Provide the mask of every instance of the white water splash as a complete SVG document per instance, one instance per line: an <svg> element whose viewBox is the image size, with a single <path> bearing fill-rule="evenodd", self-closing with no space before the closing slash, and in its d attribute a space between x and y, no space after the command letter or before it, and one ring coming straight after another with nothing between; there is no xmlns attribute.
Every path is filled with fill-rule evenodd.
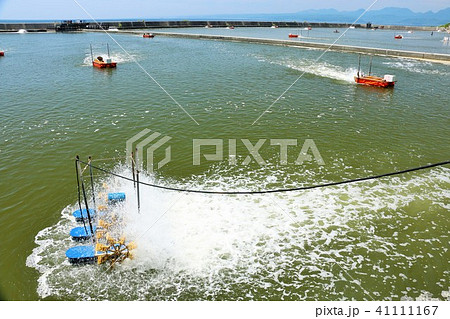
<svg viewBox="0 0 450 319"><path fill-rule="evenodd" d="M399 244L429 245L421 240L417 233L409 234L401 242L395 239L400 226L393 220L387 224L388 229L377 229L377 221L389 219L394 215L410 227L421 221L403 210L410 205L423 205L424 210L436 211L446 209L444 204L449 196L450 169L436 169L410 178L398 178L287 194L246 196L231 196L196 194L182 194L141 186L141 212L137 208L136 192L132 183L114 178L108 180L109 190L126 192L127 202L116 208L124 217L123 231L128 239L136 242L135 258L108 272L105 266L94 265L79 267L71 266L64 257L65 250L74 245L68 235L71 228L77 226L66 208L62 214L62 219L59 223L40 232L36 237L37 246L27 261L27 265L40 271L38 292L42 298L50 295L64 299L116 299L123 300L148 299L152 300L193 299L341 299L350 298L369 299L373 298L388 299L385 292L379 292L392 277L390 264L407 260L413 264L417 259L410 253L401 251ZM222 189L225 184L229 190L251 188L252 182L248 177L226 178L220 171L204 180L205 176L177 184L182 188L195 188ZM373 286L367 286L375 269L377 278ZM395 277L398 283L411 282L412 278ZM131 175L127 169L119 168L116 173ZM445 251L435 252L435 258L444 258ZM143 182L155 182L151 177L142 176ZM347 280L347 294L339 287ZM267 179L266 186L264 182L258 187L267 187L273 180ZM392 237L383 235L386 230L393 233ZM369 259L370 254L380 255L373 260ZM351 278L356 276L360 284L356 284ZM396 289L394 285L390 290L393 296Z"/></svg>
<svg viewBox="0 0 450 319"><path fill-rule="evenodd" d="M343 81L350 83L354 83L354 77L357 72L357 68L345 68L325 62L317 62L313 60L307 59L288 59L286 58L274 61L268 61L266 57L255 56L261 62L267 62L285 67L309 74L321 77L328 78L336 80Z"/></svg>
<svg viewBox="0 0 450 319"><path fill-rule="evenodd" d="M297 61L292 61L280 62L280 64L299 71L318 76L333 79L347 82L354 83L354 77L357 73L357 69L353 68L348 68L346 69L342 67L330 64L326 62L317 62L305 60L301 60Z"/></svg>
<svg viewBox="0 0 450 319"><path fill-rule="evenodd" d="M124 63L133 62L136 57L134 55L133 58L126 54L125 53L121 53L113 52L111 56L112 61L118 63ZM82 64L84 66L92 66L92 61L90 53L90 51L88 54L87 52ZM102 56L104 59L109 56L108 55L106 51L104 52L98 52L94 53L94 59L98 57L98 56Z"/></svg>

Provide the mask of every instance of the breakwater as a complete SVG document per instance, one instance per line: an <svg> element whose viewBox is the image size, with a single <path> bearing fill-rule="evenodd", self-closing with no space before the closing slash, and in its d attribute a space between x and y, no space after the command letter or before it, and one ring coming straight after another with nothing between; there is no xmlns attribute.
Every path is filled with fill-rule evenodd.
<svg viewBox="0 0 450 319"><path fill-rule="evenodd" d="M22 29L29 32L68 31L81 31L87 29L103 29L116 28L122 30L164 28L187 28L204 27L208 26L213 27L226 27L230 26L241 27L270 27L274 25L283 28L301 28L305 27L320 28L346 28L351 25L347 23L320 23L316 22L274 21L199 21L192 20L176 21L99 21L98 23L85 21L74 21L70 20L68 21L45 23L0 23L0 32L16 32ZM355 28L380 28L394 30L394 29L403 30L428 31L436 30L436 27L391 26L384 26L368 24L356 24Z"/></svg>
<svg viewBox="0 0 450 319"><path fill-rule="evenodd" d="M16 32L20 30L25 30L29 32L44 32L53 31L57 29L58 23L0 23L0 32Z"/></svg>

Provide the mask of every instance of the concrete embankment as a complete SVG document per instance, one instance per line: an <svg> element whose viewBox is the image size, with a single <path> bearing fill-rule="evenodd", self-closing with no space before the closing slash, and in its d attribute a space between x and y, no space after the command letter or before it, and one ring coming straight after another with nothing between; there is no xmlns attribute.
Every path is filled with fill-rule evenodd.
<svg viewBox="0 0 450 319"><path fill-rule="evenodd" d="M56 28L58 24L56 23L0 23L0 32L17 32L20 30L26 30L29 32L41 32L54 31Z"/></svg>
<svg viewBox="0 0 450 319"><path fill-rule="evenodd" d="M450 64L450 55L446 54L431 53L379 48L361 47L355 46L320 43L307 42L300 40L284 40L243 37L199 34L178 33L166 32L153 32L154 35L158 36L182 38L226 41L250 43L287 46L311 49L327 50L353 53L370 54L374 55L395 57L415 59L425 60ZM119 31L120 33L131 34L143 34L143 31Z"/></svg>
<svg viewBox="0 0 450 319"><path fill-rule="evenodd" d="M74 21L70 20L61 22L41 23L0 23L0 32L16 32L21 29L31 32L44 31L79 31L87 29L116 28L123 30L162 28L189 28L210 26L211 27L225 27L229 26L242 27L270 27L275 25L281 28L302 28L306 27L319 28L347 28L351 25L347 23L306 22L284 21L197 21L193 20L175 21L99 21L98 23L90 21ZM367 24L356 24L355 28L376 28L394 30L394 29L403 30L426 31L435 31L437 27L400 26L386 26Z"/></svg>
<svg viewBox="0 0 450 319"><path fill-rule="evenodd" d="M0 32L16 32L21 29L31 32L36 31L74 31L102 29L116 28L122 30L144 29L167 28L191 28L208 26L217 28L230 26L243 27L270 27L274 25L279 27L292 28L310 27L315 28L345 28L350 26L350 24L338 23L320 23L298 22L279 22L257 21L193 21L188 20L184 21L111 21L107 22L103 21L96 22L76 21L69 21L50 23L0 23ZM354 26L360 28L365 28L368 26L360 24Z"/></svg>

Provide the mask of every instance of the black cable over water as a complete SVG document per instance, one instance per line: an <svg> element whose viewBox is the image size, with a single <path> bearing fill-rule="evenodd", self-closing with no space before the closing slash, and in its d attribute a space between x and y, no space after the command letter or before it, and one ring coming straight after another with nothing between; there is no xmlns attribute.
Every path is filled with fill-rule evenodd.
<svg viewBox="0 0 450 319"><path fill-rule="evenodd" d="M385 177L400 175L411 172L423 170L446 165L450 164L450 161L446 161L437 163L405 170L399 171L378 175L367 177L348 180L317 185L293 188L285 189L266 190L258 191L209 191L185 189L176 188L141 182L136 182L139 184L165 190L182 192L221 195L250 195L288 192L308 190L353 183L364 181L379 179ZM120 175L99 167L92 165L93 168L116 177L133 182L133 179ZM77 159L80 163L88 164L78 159Z"/></svg>

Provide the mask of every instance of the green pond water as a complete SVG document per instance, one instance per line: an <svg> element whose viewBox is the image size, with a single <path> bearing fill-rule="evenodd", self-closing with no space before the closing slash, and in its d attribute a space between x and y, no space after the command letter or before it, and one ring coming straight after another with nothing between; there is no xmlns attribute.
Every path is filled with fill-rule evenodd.
<svg viewBox="0 0 450 319"><path fill-rule="evenodd" d="M450 170L448 166L372 181L300 192L251 196L224 196L180 193L141 187L141 210L138 214L133 184L95 171L96 189L105 182L111 191L125 191L128 201L115 208L124 218L123 232L138 245L134 258L108 272L106 265L71 266L63 254L74 245L69 236L70 229L77 226L70 213L78 206L74 158L93 156L96 165L130 177L131 173L124 160L126 141L146 128L170 137L171 161L155 173L141 176L144 181L184 188L212 190L261 190L320 184L392 172L450 159L450 66L443 64L375 56L372 70L376 75L394 74L398 81L396 88L387 90L354 85L358 55L329 52L316 63L321 51L263 45L157 37L151 40L129 35L113 35L130 55L126 54L106 34L0 34L0 46L6 53L0 60L0 299L15 300L137 300L383 300L448 299L450 286L449 247ZM230 140L236 140L237 166L226 161L201 161L201 165L193 165L193 139L223 140L224 159L228 159ZM114 70L97 70L90 65L89 43L93 44L95 55L106 55L106 42L119 66ZM294 165L305 140L313 140L326 165L320 165L314 160ZM243 163L249 153L242 140L255 144L260 140L266 140L258 152L267 164ZM271 139L297 139L297 146L288 146L287 166L280 163L280 146L269 145ZM301 74L305 75L255 123L254 122ZM368 35L358 30L359 39L367 45ZM206 146L201 152L213 155L215 146ZM155 154L156 163L164 157L164 147ZM363 56L363 68L367 72L368 58ZM190 114L191 118L171 99L173 98ZM152 80L135 62L159 83Z"/></svg>

